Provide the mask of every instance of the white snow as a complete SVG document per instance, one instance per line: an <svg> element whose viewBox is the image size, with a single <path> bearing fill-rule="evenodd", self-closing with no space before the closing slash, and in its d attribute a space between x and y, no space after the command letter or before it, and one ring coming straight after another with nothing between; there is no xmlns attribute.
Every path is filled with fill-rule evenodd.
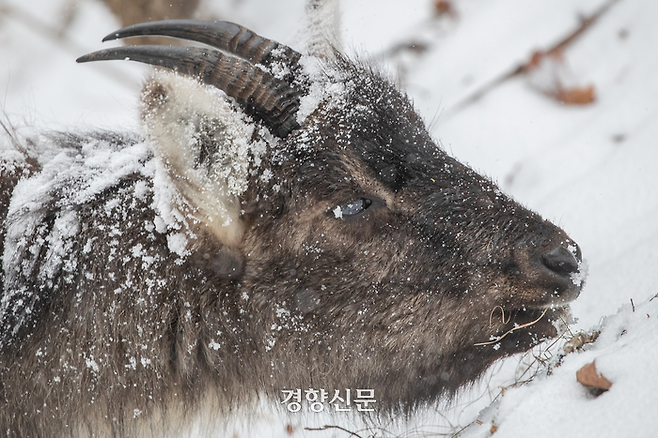
<svg viewBox="0 0 658 438"><path fill-rule="evenodd" d="M450 404L425 409L408 422L399 421L365 430L363 424L349 416L282 415L265 406L250 426L237 422L226 429L239 435L287 437L286 426L292 426L292 436L350 436L342 430L304 431L304 427L340 426L366 436L410 436L449 435L463 429L467 437L648 437L657 435L658 421L655 411L658 377L653 371L658 360L658 298L658 249L658 52L658 3L648 0L620 0L562 53L562 80L576 86L594 86L596 101L591 105L573 106L561 104L538 91L537 80L518 75L506 80L469 105L459 106L472 94L529 59L534 51L551 47L579 25L580 17L595 12L607 0L557 0L543 3L518 0L452 0L456 14L434 18L431 0L342 2L343 50L385 63L385 68L395 73L446 150L499 182L501 188L544 216L558 223L578 242L590 268L583 292L571 307L578 321L570 330L602 330L597 342L564 357L558 367L559 344L537 352L550 366L550 373L530 355L515 357L496 365L482 382ZM0 85L4 88L2 107L11 121L40 129L83 130L88 128L139 129L137 108L141 80L149 68L131 63L74 64L75 57L102 47L101 38L120 24L98 0L5 0L0 30ZM304 9L304 0L273 2L266 0L204 1L201 12L244 24L263 35L298 48L295 37ZM595 359L597 369L613 383L610 390L595 398L575 380L576 370ZM118 176L145 153L136 146L135 155L112 155L128 161L116 163L111 175ZM175 223L177 212L163 209L153 226L160 231ZM59 30L66 5L75 4L70 26ZM425 44L425 52L391 51L408 43ZM75 217L61 217L62 235L75 226ZM527 362L533 362L534 379L520 386L530 372L521 376ZM169 242L173 250L184 251L183 240ZM317 102L316 96L308 101L304 116ZM157 179L165 173L150 169ZM80 197L101 190L99 185Z"/></svg>

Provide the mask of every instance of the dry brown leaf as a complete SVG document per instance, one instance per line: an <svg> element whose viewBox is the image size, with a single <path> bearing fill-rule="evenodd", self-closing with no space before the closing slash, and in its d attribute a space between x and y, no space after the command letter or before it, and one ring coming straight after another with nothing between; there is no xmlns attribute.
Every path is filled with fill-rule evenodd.
<svg viewBox="0 0 658 438"><path fill-rule="evenodd" d="M556 92L554 97L559 101L565 104L572 105L585 105L593 103L595 100L595 86L587 86L589 87L576 88L559 90Z"/></svg>
<svg viewBox="0 0 658 438"><path fill-rule="evenodd" d="M447 0L434 0L434 12L436 16L445 16L443 15L455 16L456 14L454 7L451 1Z"/></svg>
<svg viewBox="0 0 658 438"><path fill-rule="evenodd" d="M523 70L526 74L537 68L546 60L552 60L559 63L564 63L564 58L563 53L561 49L554 49L556 50L544 51L538 50L533 53L530 58L528 62L523 66Z"/></svg>
<svg viewBox="0 0 658 438"><path fill-rule="evenodd" d="M593 343L597 340L600 332L595 330L590 333L582 332L577 333L570 339L566 342L563 348L565 355L581 350L585 345Z"/></svg>
<svg viewBox="0 0 658 438"><path fill-rule="evenodd" d="M587 387L601 389L599 390L607 391L612 386L611 382L597 371L595 364L595 361L584 366L579 370L577 371L576 376L578 382Z"/></svg>

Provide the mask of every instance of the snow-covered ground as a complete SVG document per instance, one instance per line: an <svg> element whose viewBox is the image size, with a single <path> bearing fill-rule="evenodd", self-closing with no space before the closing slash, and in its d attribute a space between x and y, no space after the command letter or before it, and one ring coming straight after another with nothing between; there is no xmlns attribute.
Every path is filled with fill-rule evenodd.
<svg viewBox="0 0 658 438"><path fill-rule="evenodd" d="M529 60L534 51L549 49L579 27L582 19L595 13L610 0L558 0L534 3L524 0L452 0L450 12L436 17L433 0L362 0L343 3L341 35L345 51L384 64L408 92L446 150L492 178L517 199L563 227L578 242L590 267L587 285L571 309L578 321L570 330L601 330L598 341L559 360L559 343L540 356L545 364L522 374L534 356L516 357L494 367L482 384L463 394L457 401L421 412L413 419L368 430L346 418L286 417L264 412L249 431L259 436L351 436L335 427L324 432L304 431L305 426L337 425L365 436L423 436L450 435L463 429L463 436L644 437L658 436L658 377L654 371L658 358L658 298L650 301L658 292L658 26L658 3L652 0L619 0L556 57L547 57L534 73L510 75L506 80L495 82ZM76 56L101 48L100 38L121 26L99 0L5 0L0 6L0 84L3 88L2 109L14 123L45 129L84 130L94 128L124 129L137 127L137 100L141 81L148 67L125 63L75 64ZM237 21L264 35L296 47L304 0L204 0L202 14ZM611 389L596 398L576 381L576 370L595 360L597 369L613 383ZM566 105L545 94L558 84L581 91L592 85L596 101L587 105ZM513 385L528 378L531 372L537 375L526 385ZM484 89L479 99L468 99Z"/></svg>

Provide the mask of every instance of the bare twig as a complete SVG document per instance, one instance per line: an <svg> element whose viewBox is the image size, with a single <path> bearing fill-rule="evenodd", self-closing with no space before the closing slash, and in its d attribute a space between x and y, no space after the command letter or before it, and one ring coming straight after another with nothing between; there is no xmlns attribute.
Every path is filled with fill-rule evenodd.
<svg viewBox="0 0 658 438"><path fill-rule="evenodd" d="M334 425L325 425L323 426L318 428L314 428L306 427L303 429L310 431L321 431L331 429L338 429L358 438L362 438L361 436L356 433L349 430L340 426Z"/></svg>
<svg viewBox="0 0 658 438"><path fill-rule="evenodd" d="M54 26L36 17L29 11L15 5L9 5L3 2L0 5L0 12L8 17L19 22L36 34L50 42L57 41L59 46L64 50L75 55L76 57L87 52L91 51L89 47L85 47L72 39L66 35L66 29L67 21L65 20L62 26ZM124 85L133 83L134 79L127 75L119 68L108 66L104 66L104 68L97 70L102 74ZM74 61L72 56L71 62Z"/></svg>
<svg viewBox="0 0 658 438"><path fill-rule="evenodd" d="M29 11L15 5L10 5L3 2L0 6L0 12L18 21L36 33L49 40L58 40L64 43L63 46L68 48L71 52L82 53L86 49L69 38L65 34L66 21L60 26L54 26L38 18Z"/></svg>
<svg viewBox="0 0 658 438"><path fill-rule="evenodd" d="M453 115L481 99L482 97L509 80L525 72L531 61L527 61L512 68L507 72L492 80L456 104L454 107L447 111L446 117ZM620 0L610 0L600 8L589 16L581 18L579 26L548 49L542 52L548 55L557 53L561 51L573 42L587 30L615 4Z"/></svg>

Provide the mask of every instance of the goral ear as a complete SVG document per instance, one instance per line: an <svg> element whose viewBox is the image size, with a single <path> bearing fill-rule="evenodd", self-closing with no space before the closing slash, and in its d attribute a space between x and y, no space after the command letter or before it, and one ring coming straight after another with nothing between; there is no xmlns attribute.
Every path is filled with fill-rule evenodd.
<svg viewBox="0 0 658 438"><path fill-rule="evenodd" d="M221 244L234 248L239 245L243 234L243 224L240 218L240 196L247 189L249 162L249 130L247 125L218 91L193 79L165 71L158 71L146 83L142 96L142 115L148 138L152 141L158 157L178 190L192 210L189 215L188 224L191 228L199 227L217 237Z"/></svg>

